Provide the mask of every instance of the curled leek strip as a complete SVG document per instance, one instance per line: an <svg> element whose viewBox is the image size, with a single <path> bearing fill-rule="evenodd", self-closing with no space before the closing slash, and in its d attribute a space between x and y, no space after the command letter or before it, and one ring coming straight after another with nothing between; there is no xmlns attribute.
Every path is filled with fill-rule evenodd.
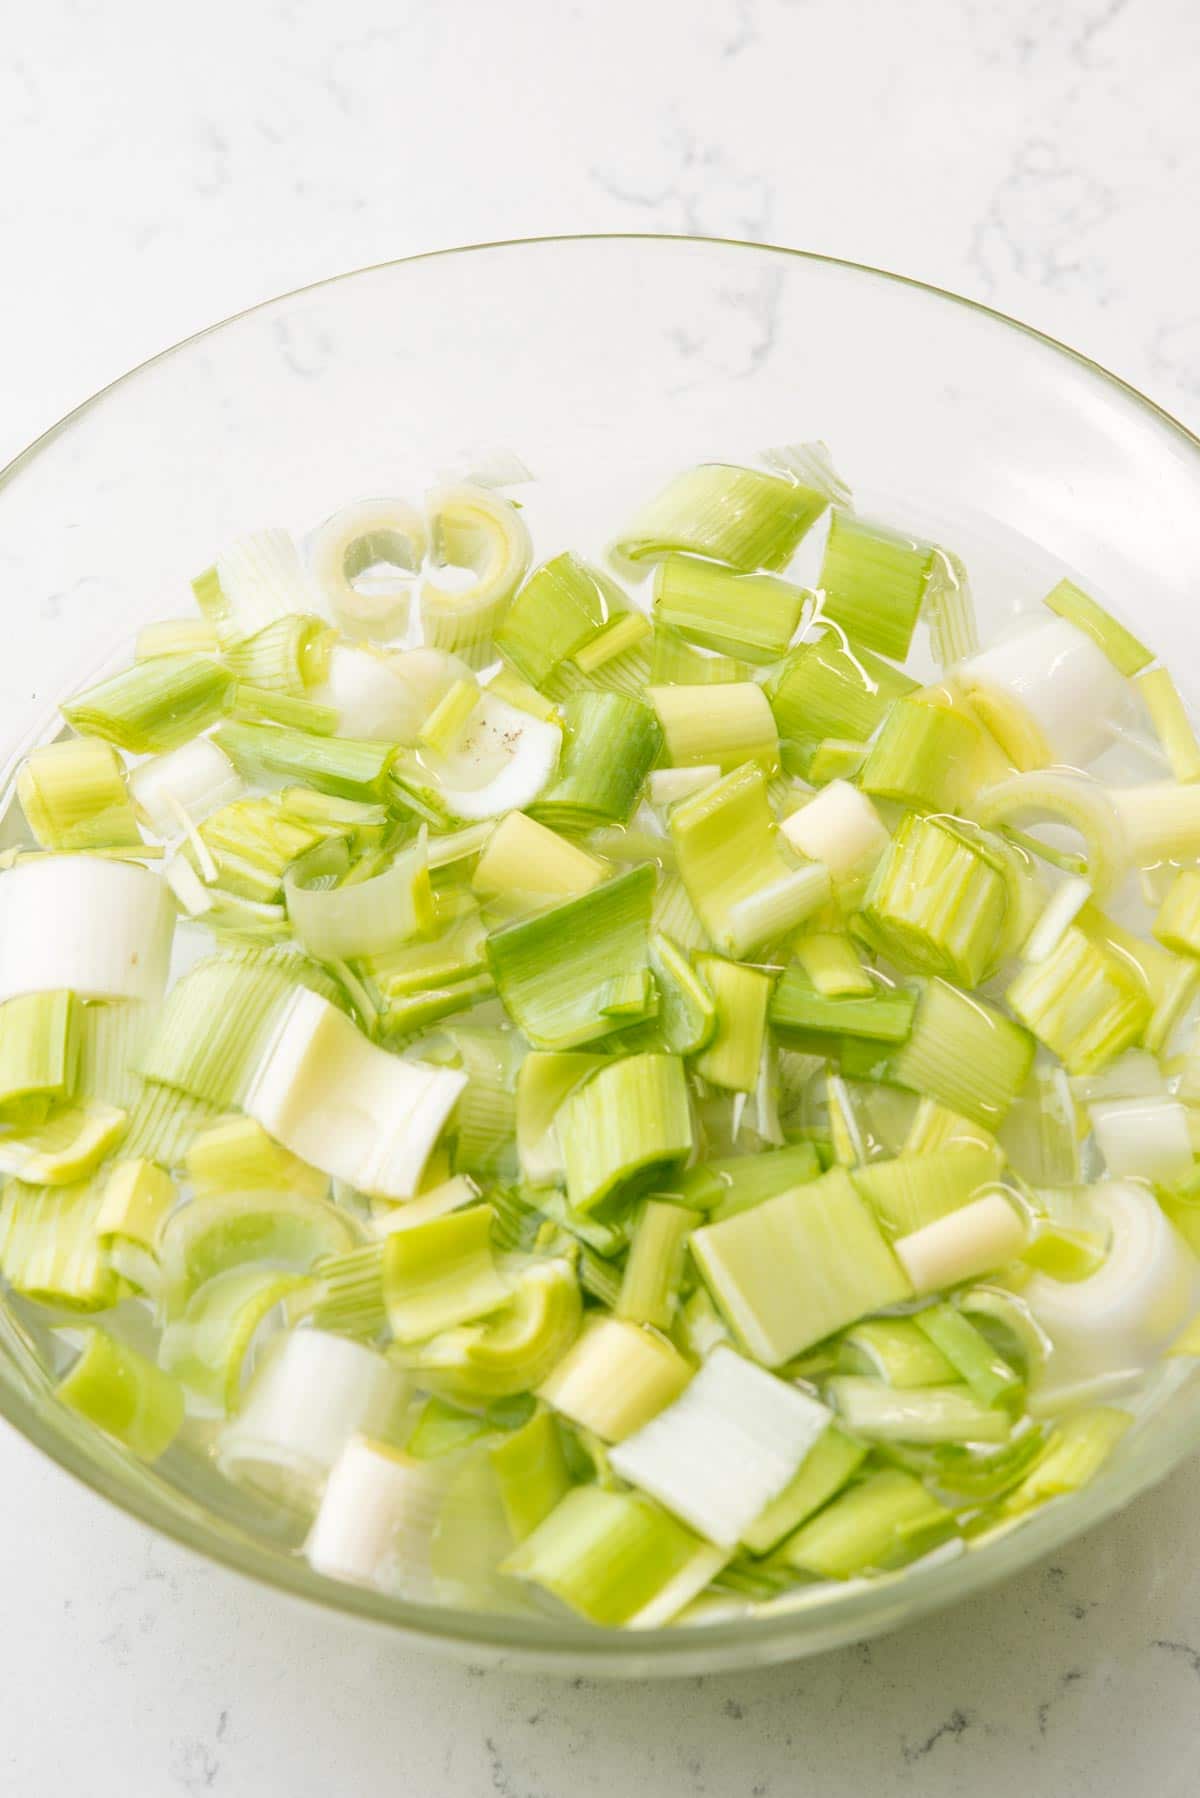
<svg viewBox="0 0 1200 1798"><path fill-rule="evenodd" d="M1037 1272L1021 1295L1053 1346L1040 1383L1043 1388L1067 1389L1100 1376L1143 1372L1160 1356L1195 1311L1200 1295L1200 1265L1151 1192L1133 1183L1117 1182L1093 1188L1089 1197L1113 1230L1109 1252L1099 1268L1086 1279L1066 1283Z"/></svg>
<svg viewBox="0 0 1200 1798"><path fill-rule="evenodd" d="M473 666L481 666L487 660L491 639L528 569L533 552L529 532L519 512L509 502L486 489L465 483L441 488L430 496L428 510L432 552L437 567L469 569L476 578L458 591L433 575L422 581L421 612L426 641L433 646L458 653Z"/></svg>
<svg viewBox="0 0 1200 1798"><path fill-rule="evenodd" d="M988 789L976 801L972 810L976 820L987 828L1036 817L1049 818L1067 824L1080 833L1087 847L1089 881L1094 895L1100 900L1118 886L1129 868L1130 846L1127 831L1107 789L1087 776L1047 770L1019 774Z"/></svg>
<svg viewBox="0 0 1200 1798"><path fill-rule="evenodd" d="M317 531L310 548L314 578L329 599L343 628L354 637L385 639L401 635L408 622L412 581L427 552L427 532L419 510L401 499L373 499L347 508L334 515ZM386 576L371 575L368 585L363 578L382 565L390 571Z"/></svg>

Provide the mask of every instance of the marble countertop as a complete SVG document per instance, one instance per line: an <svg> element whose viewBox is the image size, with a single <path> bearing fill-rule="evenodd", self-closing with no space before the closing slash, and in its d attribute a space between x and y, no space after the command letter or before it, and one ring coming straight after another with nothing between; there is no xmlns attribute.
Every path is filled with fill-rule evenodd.
<svg viewBox="0 0 1200 1798"><path fill-rule="evenodd" d="M0 463L94 389L169 343L260 298L347 268L460 242L566 231L694 232L791 243L896 269L981 298L1076 345L1200 427L1200 133L1195 122L1200 16L1193 0L812 0L523 0L505 8L464 0L224 0L183 11L146 0L11 0L0 52L0 239L5 245L0 352ZM1200 1467L1193 1467L1061 1556L960 1609L876 1643L764 1674L663 1686L562 1685L446 1664L286 1601L195 1560L111 1510L0 1429L3 1495L0 1783L14 1793L311 1798L331 1792L401 1789L424 1798L610 1798L651 1784L661 1798L978 1794L1111 1798L1143 1784L1166 1797L1197 1791L1193 1722L1200 1681L1200 1581L1194 1547Z"/></svg>

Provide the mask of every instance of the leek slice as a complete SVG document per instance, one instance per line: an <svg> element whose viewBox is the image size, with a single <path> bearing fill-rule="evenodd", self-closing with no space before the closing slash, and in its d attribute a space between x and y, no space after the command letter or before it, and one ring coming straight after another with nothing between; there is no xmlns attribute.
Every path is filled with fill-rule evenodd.
<svg viewBox="0 0 1200 1798"><path fill-rule="evenodd" d="M532 1187L556 1182L565 1175L565 1166L554 1126L557 1113L572 1091L604 1064L606 1057L589 1053L533 1051L522 1060L516 1083L516 1128L518 1155L523 1176Z"/></svg>
<svg viewBox="0 0 1200 1798"><path fill-rule="evenodd" d="M843 1335L836 1371L852 1375L867 1376L898 1389L929 1387L954 1383L956 1368L918 1327L914 1316L863 1320Z"/></svg>
<svg viewBox="0 0 1200 1798"><path fill-rule="evenodd" d="M51 850L70 850L139 845L142 841L124 778L124 766L117 752L107 742L81 737L43 745L29 755L18 774L17 793L29 827L38 843Z"/></svg>
<svg viewBox="0 0 1200 1798"><path fill-rule="evenodd" d="M323 1199L328 1195L329 1178L272 1140L257 1122L247 1117L232 1117L199 1131L192 1139L185 1156L188 1179L197 1195L207 1194L296 1191L311 1199Z"/></svg>
<svg viewBox="0 0 1200 1798"><path fill-rule="evenodd" d="M470 883L482 899L498 899L522 912L579 894L587 894L604 879L604 862L519 811L512 811L495 827L478 861Z"/></svg>
<svg viewBox="0 0 1200 1798"><path fill-rule="evenodd" d="M996 967L1002 953L1009 901L1006 880L990 859L953 822L909 812L903 820L888 851L874 873L863 902L861 921L874 945L900 965L928 974L942 975L968 987L978 985Z"/></svg>
<svg viewBox="0 0 1200 1798"><path fill-rule="evenodd" d="M192 1294L182 1314L166 1322L159 1352L163 1370L222 1414L231 1414L237 1409L246 1365L257 1333L270 1313L307 1284L303 1275L254 1266L232 1268L209 1280Z"/></svg>
<svg viewBox="0 0 1200 1798"><path fill-rule="evenodd" d="M1141 982L1118 957L1090 940L1076 924L1066 931L1055 950L1044 961L1026 967L1007 990L1006 999L1018 1018L1077 1075L1095 1072L1137 1041L1151 1018L1152 1003Z"/></svg>
<svg viewBox="0 0 1200 1798"><path fill-rule="evenodd" d="M542 795L555 772L564 735L558 724L540 720L484 690L448 750L426 752L426 764L436 774L443 803L455 817L471 820L489 818L529 806Z"/></svg>
<svg viewBox="0 0 1200 1798"><path fill-rule="evenodd" d="M324 1257L344 1253L358 1246L363 1237L351 1214L325 1201L294 1192L213 1193L192 1198L169 1213L164 1222L157 1243L163 1311L168 1318L180 1317L199 1288L218 1277L248 1264L293 1273L305 1273Z"/></svg>
<svg viewBox="0 0 1200 1798"><path fill-rule="evenodd" d="M850 1489L788 1538L776 1553L785 1565L824 1578L844 1580L868 1572L887 1568L913 1556L953 1529L953 1514L930 1495L918 1479L896 1468L874 1473Z"/></svg>
<svg viewBox="0 0 1200 1798"><path fill-rule="evenodd" d="M913 1323L952 1366L982 1405L989 1405L1012 1398L1019 1392L1021 1380L1008 1361L994 1349L982 1332L973 1325L962 1311L945 1304L930 1307L914 1316Z"/></svg>
<svg viewBox="0 0 1200 1798"><path fill-rule="evenodd" d="M268 722L299 729L311 734L329 736L335 732L338 722L337 710L308 699L239 684L235 693L232 714L235 721Z"/></svg>
<svg viewBox="0 0 1200 1798"><path fill-rule="evenodd" d="M642 1209L633 1237L614 1307L617 1316L631 1322L651 1325L667 1331L675 1319L683 1277L688 1237L696 1216L684 1206L650 1199Z"/></svg>
<svg viewBox="0 0 1200 1798"><path fill-rule="evenodd" d="M114 1272L142 1292L155 1292L159 1284L157 1250L160 1227L176 1202L176 1189L166 1172L144 1157L119 1161L108 1175L95 1225L97 1240Z"/></svg>
<svg viewBox="0 0 1200 1798"><path fill-rule="evenodd" d="M81 1058L82 1010L71 991L43 991L27 994L0 1004L0 1117L7 1122L29 1123L44 1119L51 1106L69 1100L77 1090Z"/></svg>
<svg viewBox="0 0 1200 1798"><path fill-rule="evenodd" d="M860 1467L868 1452L866 1446L855 1442L832 1422L827 1425L803 1459L798 1470L789 1483L741 1535L747 1548L756 1555L767 1554L838 1493Z"/></svg>
<svg viewBox="0 0 1200 1798"><path fill-rule="evenodd" d="M1087 849L1087 878L1096 897L1103 898L1119 884L1128 870L1130 851L1119 810L1108 790L1083 775L1049 771L1020 774L985 791L975 801L972 810L978 822L989 828L1033 815L1060 820L1081 832Z"/></svg>
<svg viewBox="0 0 1200 1798"><path fill-rule="evenodd" d="M718 1006L713 991L703 976L669 937L659 933L650 939L650 960L659 993L658 1029L664 1046L670 1053L688 1056L697 1054L708 1047L718 1029Z"/></svg>
<svg viewBox="0 0 1200 1798"><path fill-rule="evenodd" d="M120 1287L98 1242L97 1223L103 1200L102 1187L95 1179L64 1187L29 1186L13 1178L6 1184L0 1207L0 1269L12 1290L39 1303L87 1313L106 1308L117 1302Z"/></svg>
<svg viewBox="0 0 1200 1798"><path fill-rule="evenodd" d="M397 1429L405 1393L403 1376L380 1354L360 1343L308 1328L286 1332L274 1339L254 1372L237 1415L224 1427L217 1445L217 1462L226 1476L301 1514L314 1511L329 1475L347 1442L357 1433L386 1438Z"/></svg>
<svg viewBox="0 0 1200 1798"><path fill-rule="evenodd" d="M582 692L571 697L566 706L563 757L558 777L533 806L533 815L546 825L563 830L585 830L603 825L622 825L628 822L645 778L660 751L663 736L654 711L640 699L617 692Z"/></svg>
<svg viewBox="0 0 1200 1798"><path fill-rule="evenodd" d="M252 636L284 616L320 611L319 598L292 537L283 529L273 528L252 533L235 541L219 555L215 567L193 581L193 590L203 615L214 626L223 647Z"/></svg>
<svg viewBox="0 0 1200 1798"><path fill-rule="evenodd" d="M558 1426L551 1412L542 1411L490 1449L490 1459L498 1483L505 1514L514 1541L520 1543L536 1529L568 1493L571 1483Z"/></svg>
<svg viewBox="0 0 1200 1798"><path fill-rule="evenodd" d="M238 680L237 703L242 705L247 687L261 696L272 695L281 701L289 698L299 702L310 698L309 690L327 676L333 647L333 633L320 617L295 614L280 618L255 635L228 646L223 656L226 665ZM335 715L331 729L338 723Z"/></svg>
<svg viewBox="0 0 1200 1798"><path fill-rule="evenodd" d="M575 1211L587 1213L614 1201L622 1202L654 1181L660 1172L687 1158L693 1143L687 1086L681 1059L654 1053L632 1056L606 1065L567 1098L556 1117L556 1130L563 1152L569 1201Z"/></svg>
<svg viewBox="0 0 1200 1798"><path fill-rule="evenodd" d="M1068 620L1090 636L1121 675L1134 676L1154 660L1153 653L1099 604L1068 579L1060 581L1043 602L1051 611Z"/></svg>
<svg viewBox="0 0 1200 1798"><path fill-rule="evenodd" d="M424 1460L360 1433L348 1439L331 1469L318 1512L305 1545L305 1555L317 1573L398 1593L428 1603L434 1596L431 1557L432 1541L450 1484L450 1470L444 1462Z"/></svg>
<svg viewBox="0 0 1200 1798"><path fill-rule="evenodd" d="M136 665L94 686L61 707L64 717L80 734L98 737L136 754L173 750L213 724L225 709L234 685L231 673L212 657L188 654L159 656Z"/></svg>
<svg viewBox="0 0 1200 1798"><path fill-rule="evenodd" d="M1163 860L1188 860L1200 854L1200 787L1163 781L1145 785L1107 789L1108 798L1122 824L1134 864L1140 867L1151 867Z"/></svg>
<svg viewBox="0 0 1200 1798"><path fill-rule="evenodd" d="M320 792L359 802L384 801L392 796L389 780L396 749L375 742L329 737L282 726L235 721L223 723L214 734L214 741L242 773L252 779L279 777L304 783Z"/></svg>
<svg viewBox="0 0 1200 1798"><path fill-rule="evenodd" d="M486 662L493 637L528 569L532 551L528 529L519 511L508 501L485 489L465 483L441 488L429 496L428 509L430 544L435 566L469 568L476 577L468 588L459 591L427 576L421 586L421 617L426 640L432 646L460 654L473 667Z"/></svg>
<svg viewBox="0 0 1200 1798"><path fill-rule="evenodd" d="M645 695L654 709L663 733L667 756L674 767L716 766L723 774L745 762L758 762L768 774L778 766L778 740L774 717L762 688L750 681L697 689L681 686L649 686Z"/></svg>
<svg viewBox="0 0 1200 1798"><path fill-rule="evenodd" d="M823 999L870 997L876 990L875 985L847 936L831 932L816 932L795 942L796 957L813 988Z"/></svg>
<svg viewBox="0 0 1200 1798"><path fill-rule="evenodd" d="M314 577L346 631L355 637L384 638L400 635L407 627L413 579L425 557L427 546L426 526L419 511L401 499L365 500L330 517L314 535L310 549ZM386 567L386 576L376 572Z"/></svg>
<svg viewBox="0 0 1200 1798"><path fill-rule="evenodd" d="M943 981L933 979L923 988L909 1037L889 1063L889 1078L943 1105L974 1123L992 1131L1000 1125L1028 1077L1036 1048L1031 1036L994 1006Z"/></svg>
<svg viewBox="0 0 1200 1798"><path fill-rule="evenodd" d="M627 603L619 588L606 576L567 552L536 568L517 594L496 634L496 648L534 688L541 688L557 668L594 637L607 621L611 612L620 612Z"/></svg>
<svg viewBox="0 0 1200 1798"><path fill-rule="evenodd" d="M781 1364L844 1325L910 1296L911 1285L884 1239L871 1212L844 1171L834 1170L817 1180L767 1200L748 1210L692 1232L691 1253L723 1316L754 1358L771 1367Z"/></svg>
<svg viewBox="0 0 1200 1798"><path fill-rule="evenodd" d="M784 655L800 623L806 597L804 589L772 576L740 575L697 557L669 555L657 566L654 583L654 619L680 631L687 639L704 647L755 663L772 663Z"/></svg>
<svg viewBox="0 0 1200 1798"><path fill-rule="evenodd" d="M798 647L787 657L766 687L781 737L814 747L828 737L864 742L875 732L896 699L915 690L917 683L890 664L864 650L851 651L832 631Z"/></svg>
<svg viewBox="0 0 1200 1798"><path fill-rule="evenodd" d="M835 780L782 822L781 831L795 849L812 860L826 864L834 881L844 882L870 875L889 843L889 834L871 800L844 780Z"/></svg>
<svg viewBox="0 0 1200 1798"><path fill-rule="evenodd" d="M898 1261L902 1265L914 1291L923 1294L971 1280L1006 1264L1021 1254L1028 1240L1027 1225L999 1190L970 1202L899 1238L892 1244Z"/></svg>
<svg viewBox="0 0 1200 1798"><path fill-rule="evenodd" d="M680 871L690 898L717 948L739 958L770 938L803 921L829 896L826 871L790 870L775 845L775 827L762 770L749 762L676 807L670 817L670 834L678 855Z"/></svg>
<svg viewBox="0 0 1200 1798"><path fill-rule="evenodd" d="M648 931L656 871L644 864L535 916L494 932L487 940L487 959L505 1007L535 1049L567 1049L609 1034L622 1020L601 1013L609 981L624 975L636 976L648 966Z"/></svg>
<svg viewBox="0 0 1200 1798"><path fill-rule="evenodd" d="M435 918L429 874L426 836L423 828L415 842L397 852L383 872L354 882L330 886L325 882L347 872L350 857L342 841L318 847L290 868L284 879L285 903L295 937L314 959L332 962L385 954L413 938L430 932Z"/></svg>
<svg viewBox="0 0 1200 1798"><path fill-rule="evenodd" d="M675 551L691 554L749 573L757 569L777 570L787 564L800 541L829 505L825 493L776 476L741 467L708 463L679 474L642 508L617 539L613 552L620 561L635 564L658 561Z"/></svg>
<svg viewBox="0 0 1200 1798"><path fill-rule="evenodd" d="M718 1346L677 1400L609 1453L610 1465L621 1477L643 1490L716 1546L731 1550L768 1504L782 1492L831 1420L827 1408L728 1349Z"/></svg>
<svg viewBox="0 0 1200 1798"><path fill-rule="evenodd" d="M938 553L932 546L905 537L841 510L834 510L817 585L824 594L823 614L846 631L852 642L901 662L907 657Z"/></svg>
<svg viewBox="0 0 1200 1798"><path fill-rule="evenodd" d="M1109 744L1112 724L1121 717L1128 703L1127 684L1092 638L1066 618L1051 618L972 657L956 671L956 678L983 722L1017 768L1026 771L1055 763L1065 767L1083 768Z"/></svg>
<svg viewBox="0 0 1200 1798"><path fill-rule="evenodd" d="M298 984L302 983L330 997L337 991L333 979L305 958L281 951L245 949L212 956L194 965L171 990L154 1035L144 1055L141 1070L148 1080L177 1089L224 1111L241 1106Z"/></svg>
<svg viewBox="0 0 1200 1798"><path fill-rule="evenodd" d="M585 1486L572 1489L501 1565L501 1572L539 1586L593 1624L639 1629L665 1625L708 1584L724 1562L724 1555L641 1495Z"/></svg>
<svg viewBox="0 0 1200 1798"><path fill-rule="evenodd" d="M770 1022L781 1042L807 1048L813 1038L852 1036L887 1044L902 1043L909 1035L917 1002L916 995L903 989L871 988L870 997L823 997L801 967L786 967L770 1001Z"/></svg>
<svg viewBox="0 0 1200 1798"><path fill-rule="evenodd" d="M852 1434L869 1442L896 1442L929 1445L948 1443L1004 1443L1009 1437L1012 1422L1004 1410L982 1403L966 1385L934 1386L900 1390L881 1381L855 1376L839 1376L828 1382L827 1390L841 1423Z"/></svg>
<svg viewBox="0 0 1200 1798"><path fill-rule="evenodd" d="M1105 1374L1137 1373L1152 1365L1176 1337L1200 1304L1200 1264L1151 1193L1134 1184L1108 1183L1089 1188L1090 1201L1112 1231L1108 1253L1098 1269L1083 1280L1061 1281L1036 1272L1022 1293L1035 1320L1049 1337L1053 1348L1037 1389L1048 1396Z"/></svg>
<svg viewBox="0 0 1200 1798"><path fill-rule="evenodd" d="M466 1402L480 1402L509 1397L536 1389L552 1372L578 1336L583 1314L579 1283L570 1264L560 1260L534 1263L520 1275L510 1295L484 1322L443 1329L402 1361L416 1372L422 1384L438 1394Z"/></svg>
<svg viewBox="0 0 1200 1798"><path fill-rule="evenodd" d="M654 684L708 685L748 679L753 672L752 664L729 656L715 654L693 646L676 630L660 622L655 627L651 665L651 679Z"/></svg>
<svg viewBox="0 0 1200 1798"><path fill-rule="evenodd" d="M608 1443L616 1443L636 1433L679 1395L693 1376L694 1369L665 1338L629 1322L607 1316L589 1315L577 1340L538 1389L538 1396L564 1417Z"/></svg>
<svg viewBox="0 0 1200 1798"><path fill-rule="evenodd" d="M922 811L955 812L962 811L978 784L982 747L980 731L967 716L943 705L916 698L902 698L892 707L872 745L859 779L864 793Z"/></svg>
<svg viewBox="0 0 1200 1798"><path fill-rule="evenodd" d="M0 1133L0 1174L17 1176L28 1183L55 1186L70 1185L90 1175L123 1136L128 1118L125 1110L87 1099L80 1104L58 1111L42 1122Z"/></svg>
<svg viewBox="0 0 1200 1798"><path fill-rule="evenodd" d="M714 1036L694 1061L694 1070L712 1085L735 1091L752 1092L756 1086L764 1043L768 1006L772 991L772 977L760 970L709 955L696 958L699 976L712 994L716 1014Z"/></svg>
<svg viewBox="0 0 1200 1798"><path fill-rule="evenodd" d="M253 1076L243 1105L248 1114L303 1160L345 1180L361 1192L395 1199L412 1198L428 1157L467 1081L464 1074L399 1058L372 1045L341 1012L315 992L304 988L295 993L276 1022L275 1033Z"/></svg>
<svg viewBox="0 0 1200 1798"><path fill-rule="evenodd" d="M25 994L69 989L80 998L158 1001L165 987L175 916L168 888L158 875L136 864L74 854L38 857L0 874L0 1002Z"/></svg>
<svg viewBox="0 0 1200 1798"><path fill-rule="evenodd" d="M142 762L129 774L129 790L135 807L156 834L167 841L178 835L184 822L196 823L240 797L244 784L227 756L208 738L198 738L164 755Z"/></svg>
<svg viewBox="0 0 1200 1798"><path fill-rule="evenodd" d="M81 1351L73 1366L55 1387L55 1396L64 1404L125 1445L142 1460L155 1461L175 1439L184 1420L184 1396L178 1384L146 1358L100 1329L88 1328Z"/></svg>
<svg viewBox="0 0 1200 1798"><path fill-rule="evenodd" d="M389 1234L383 1246L383 1286L388 1319L394 1337L401 1343L420 1342L440 1332L500 1310L511 1298L511 1288L494 1267L491 1249L492 1210L488 1205L475 1205L409 1229Z"/></svg>

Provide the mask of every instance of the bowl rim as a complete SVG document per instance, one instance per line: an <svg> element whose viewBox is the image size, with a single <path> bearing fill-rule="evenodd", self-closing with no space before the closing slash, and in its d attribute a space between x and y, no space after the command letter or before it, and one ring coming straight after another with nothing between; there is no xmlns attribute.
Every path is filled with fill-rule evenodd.
<svg viewBox="0 0 1200 1798"><path fill-rule="evenodd" d="M667 1627L637 1632L605 1631L568 1618L523 1616L418 1604L316 1574L307 1563L205 1519L199 1522L161 1493L152 1468L130 1481L123 1460L81 1449L45 1406L6 1381L0 1381L0 1416L83 1486L190 1551L284 1595L387 1628L394 1637L521 1667L595 1674L675 1675L776 1663L881 1634L993 1585L1095 1526L1158 1483L1200 1445L1200 1405L1193 1430L1180 1430L1170 1444L1160 1443L1122 1478L1098 1482L1065 1500L1053 1501L981 1550L850 1585L818 1601L689 1628ZM844 257L758 241L695 234L616 232L554 233L437 248L329 275L253 303L164 347L108 382L60 417L0 468L0 492L77 421L157 364L254 315L335 286L410 265L537 246L661 244L783 258L895 285L972 312L1063 357L1161 422L1191 450L1200 451L1200 436L1130 382L1059 339L991 305L921 279Z"/></svg>

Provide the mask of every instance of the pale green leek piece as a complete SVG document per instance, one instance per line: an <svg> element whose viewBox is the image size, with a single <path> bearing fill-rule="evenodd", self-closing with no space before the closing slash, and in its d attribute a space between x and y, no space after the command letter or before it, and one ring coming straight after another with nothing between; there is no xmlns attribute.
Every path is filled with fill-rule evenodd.
<svg viewBox="0 0 1200 1798"><path fill-rule="evenodd" d="M830 1582L930 1578L921 1562L972 1553L1097 1476L1153 1396L1162 1358L1200 1353L1200 750L1180 688L1128 626L1067 576L1020 629L977 612L965 564L908 523L862 519L822 445L792 444L744 465L709 461L648 483L626 522L585 544L545 527L547 498L512 452L495 452L439 485L212 545L191 620L163 618L76 696L15 770L0 877L0 1269L20 1340L74 1420L186 1485L198 1452L242 1524L386 1600L527 1615L548 1607L594 1627L642 1629L831 1604Z"/></svg>

